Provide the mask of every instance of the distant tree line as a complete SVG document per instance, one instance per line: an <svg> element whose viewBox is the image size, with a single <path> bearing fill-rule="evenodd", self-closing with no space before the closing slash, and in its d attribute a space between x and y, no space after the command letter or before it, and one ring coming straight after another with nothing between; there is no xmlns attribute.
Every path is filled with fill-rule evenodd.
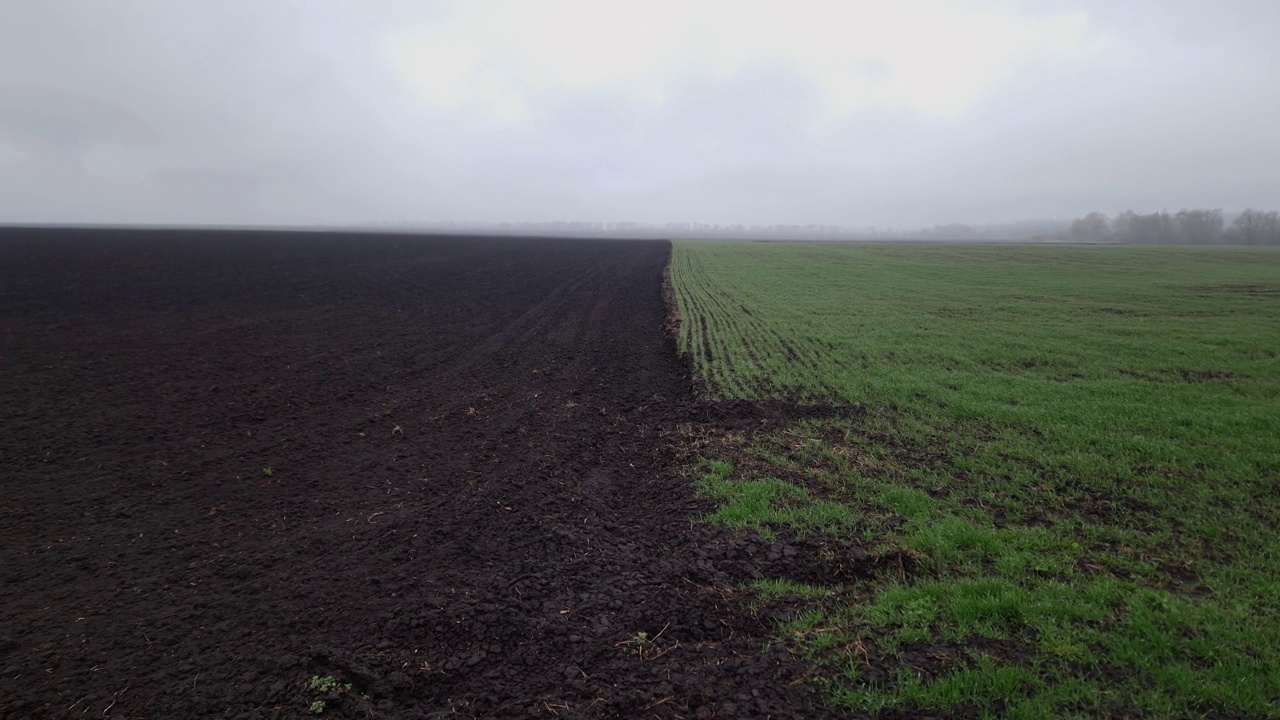
<svg viewBox="0 0 1280 720"><path fill-rule="evenodd" d="M1280 212L1249 209L1233 217L1229 223L1222 210L1185 209L1173 214L1164 211L1142 215L1131 210L1123 212L1112 218L1100 212L1093 212L1072 222L1067 234L1071 240L1144 244L1209 245L1225 244L1242 245L1280 245Z"/></svg>

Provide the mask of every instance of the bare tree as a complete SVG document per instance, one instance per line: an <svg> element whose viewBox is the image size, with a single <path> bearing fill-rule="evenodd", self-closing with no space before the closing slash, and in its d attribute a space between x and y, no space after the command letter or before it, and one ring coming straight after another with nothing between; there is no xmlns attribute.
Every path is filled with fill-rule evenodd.
<svg viewBox="0 0 1280 720"><path fill-rule="evenodd" d="M1280 213L1273 211L1262 213L1263 219L1261 223L1262 233L1262 244L1271 245L1280 245Z"/></svg>
<svg viewBox="0 0 1280 720"><path fill-rule="evenodd" d="M1183 242L1195 245L1215 244L1221 240L1224 226L1224 216L1220 209L1211 210L1197 209L1193 210L1185 209L1176 214L1177 232L1178 238Z"/></svg>
<svg viewBox="0 0 1280 720"><path fill-rule="evenodd" d="M1117 215L1112 223L1112 231L1115 238L1118 242L1132 242L1132 236L1134 219L1137 215L1133 210L1125 210Z"/></svg>
<svg viewBox="0 0 1280 720"><path fill-rule="evenodd" d="M1250 209L1246 209L1233 222L1233 230L1238 242L1248 245L1275 245L1280 244L1280 213L1273 211L1267 212Z"/></svg>
<svg viewBox="0 0 1280 720"><path fill-rule="evenodd" d="M1280 245L1280 212L1249 209L1236 216L1228 228L1222 209L1183 209L1175 215L1164 212L1141 214L1128 210L1121 212L1108 224L1106 216L1100 213L1092 213L1071 223L1069 237L1082 240L1093 240L1108 237L1116 242L1138 244L1185 244L1200 245L1221 244Z"/></svg>
<svg viewBox="0 0 1280 720"><path fill-rule="evenodd" d="M1157 244L1173 242L1175 237L1175 227L1173 218L1165 211L1143 215L1128 211L1118 216L1116 224L1117 236L1118 241L1142 244ZM1123 227L1123 234L1119 233Z"/></svg>
<svg viewBox="0 0 1280 720"><path fill-rule="evenodd" d="M1100 241L1108 238L1111 230L1110 222L1106 215L1096 211L1076 220L1072 224L1070 230L1071 236L1079 240L1090 241Z"/></svg>

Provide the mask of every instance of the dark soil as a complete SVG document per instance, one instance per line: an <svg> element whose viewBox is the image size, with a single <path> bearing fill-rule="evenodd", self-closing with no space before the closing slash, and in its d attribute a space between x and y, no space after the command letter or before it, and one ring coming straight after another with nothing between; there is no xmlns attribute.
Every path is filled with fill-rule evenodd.
<svg viewBox="0 0 1280 720"><path fill-rule="evenodd" d="M665 326L661 281L669 243L647 242L239 233L9 230L0 238L0 717L311 717L312 702L324 700L323 717L816 717L814 688L795 659L765 645L771 618L751 614L735 588L753 577L808 577L832 561L802 544L768 543L692 521L707 509L673 468L676 427L703 421L755 423L785 419L774 407L697 407ZM333 676L336 689L311 690L312 676Z"/></svg>

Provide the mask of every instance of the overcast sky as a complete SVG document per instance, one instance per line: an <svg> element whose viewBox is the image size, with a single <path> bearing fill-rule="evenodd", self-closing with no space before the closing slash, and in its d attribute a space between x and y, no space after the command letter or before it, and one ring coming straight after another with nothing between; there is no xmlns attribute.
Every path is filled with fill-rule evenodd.
<svg viewBox="0 0 1280 720"><path fill-rule="evenodd" d="M0 0L0 221L276 224L555 219L911 226L1074 216L1092 210L1280 207L1280 3L1275 0L1052 0L1032 1L854 0L461 0L456 2L396 0Z"/></svg>

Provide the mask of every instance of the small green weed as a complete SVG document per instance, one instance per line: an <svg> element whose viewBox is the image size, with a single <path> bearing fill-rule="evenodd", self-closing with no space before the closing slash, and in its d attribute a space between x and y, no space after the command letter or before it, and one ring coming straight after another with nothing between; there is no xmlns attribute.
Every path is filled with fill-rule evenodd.
<svg viewBox="0 0 1280 720"><path fill-rule="evenodd" d="M313 691L323 693L328 693L334 691L338 686L337 680L332 676L313 676L309 682L309 688Z"/></svg>
<svg viewBox="0 0 1280 720"><path fill-rule="evenodd" d="M352 692L354 686L350 683L340 683L333 675L319 676L311 676L307 687L313 692L325 695L333 695ZM309 705L310 712L314 714L322 714L327 706L327 701L323 698L316 698ZM368 700L368 696L362 693L361 697Z"/></svg>
<svg viewBox="0 0 1280 720"><path fill-rule="evenodd" d="M669 624L662 628L659 632L651 637L647 631L638 631L634 633L627 639L616 644L621 647L629 647L629 651L637 656L643 661L655 659L664 655L676 647L679 643L669 643L659 644L658 642L669 626Z"/></svg>

